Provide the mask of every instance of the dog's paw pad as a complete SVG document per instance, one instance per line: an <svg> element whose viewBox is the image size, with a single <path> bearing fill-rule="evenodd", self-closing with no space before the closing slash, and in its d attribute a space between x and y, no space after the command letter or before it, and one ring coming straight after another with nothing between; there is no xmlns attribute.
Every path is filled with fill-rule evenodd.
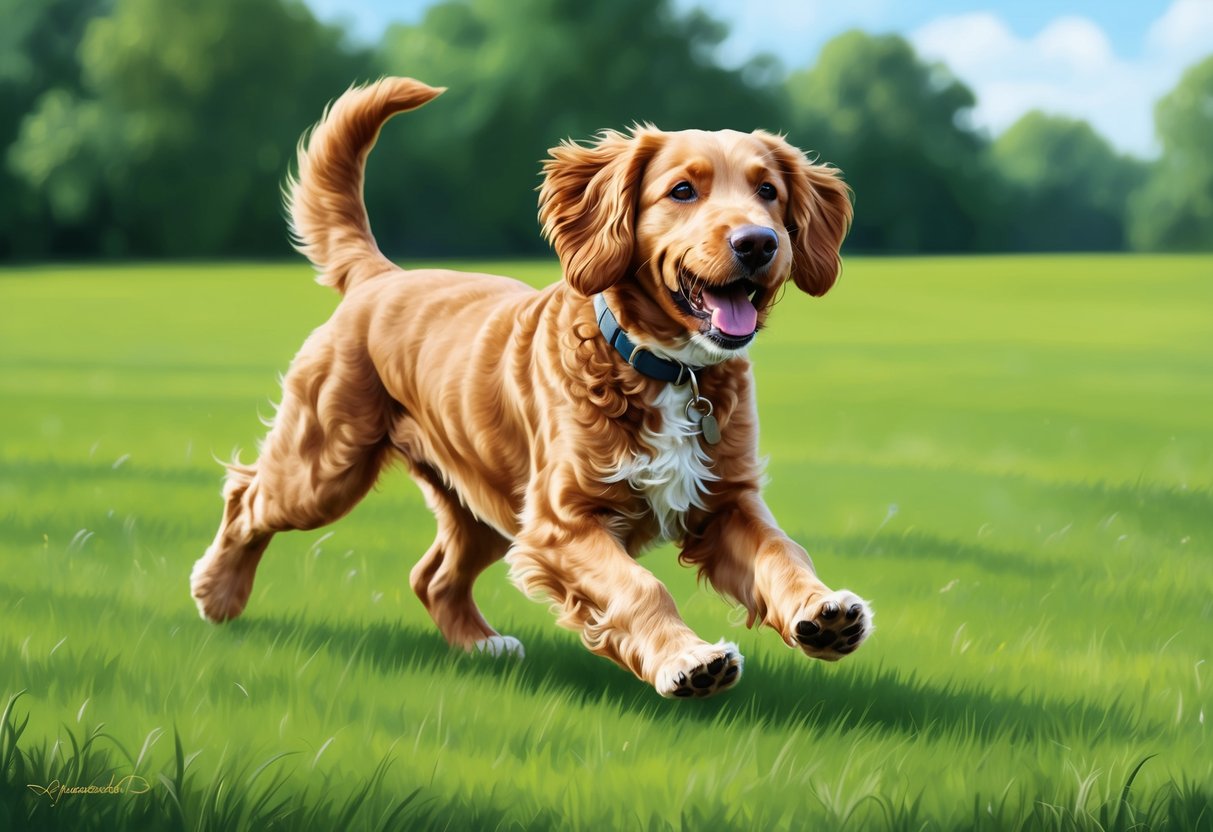
<svg viewBox="0 0 1213 832"><path fill-rule="evenodd" d="M721 642L714 645L705 645L700 649L681 657L662 673L657 688L659 693L668 698L704 698L732 687L740 678L744 660L735 644Z"/></svg>
<svg viewBox="0 0 1213 832"><path fill-rule="evenodd" d="M521 641L511 636L505 636L495 635L475 642L474 647L475 652L494 657L508 657L520 659L525 658L525 651Z"/></svg>
<svg viewBox="0 0 1213 832"><path fill-rule="evenodd" d="M872 611L862 599L846 590L827 594L802 611L793 619L792 636L805 653L813 657L828 660L837 660L855 651L874 630Z"/></svg>

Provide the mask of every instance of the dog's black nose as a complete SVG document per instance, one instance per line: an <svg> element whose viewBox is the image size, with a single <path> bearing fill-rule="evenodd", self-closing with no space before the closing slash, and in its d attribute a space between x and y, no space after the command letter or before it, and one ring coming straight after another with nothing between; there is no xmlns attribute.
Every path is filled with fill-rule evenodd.
<svg viewBox="0 0 1213 832"><path fill-rule="evenodd" d="M746 225L735 229L728 238L729 243L739 261L748 269L752 271L759 269L770 262L778 248L778 237L773 229L754 225Z"/></svg>

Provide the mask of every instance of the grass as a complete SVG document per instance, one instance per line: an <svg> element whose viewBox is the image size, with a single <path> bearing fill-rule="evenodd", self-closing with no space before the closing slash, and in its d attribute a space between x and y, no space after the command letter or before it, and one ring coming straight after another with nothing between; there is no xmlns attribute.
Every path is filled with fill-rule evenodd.
<svg viewBox="0 0 1213 832"><path fill-rule="evenodd" d="M747 657L746 676L734 692L702 702L667 702L581 646L508 583L499 564L480 581L477 599L492 621L527 644L526 661L502 664L450 653L407 588L407 571L432 538L433 522L408 478L394 471L352 515L329 529L280 536L268 550L247 615L220 629L199 621L188 594L187 573L218 525L220 469L214 460L254 446L292 352L337 302L301 265L205 265L4 269L0 283L0 709L0 829L787 829L1213 829L1213 677L1213 258L1071 257L850 260L839 288L821 302L788 292L754 349L771 504L786 529L809 548L824 579L873 599L879 631L863 650L838 666L809 662L742 620L661 548L644 560L672 589L688 622L704 637L737 639ZM37 794L28 785L104 785L134 775L121 795ZM475 264L542 283L558 276L548 263Z"/></svg>

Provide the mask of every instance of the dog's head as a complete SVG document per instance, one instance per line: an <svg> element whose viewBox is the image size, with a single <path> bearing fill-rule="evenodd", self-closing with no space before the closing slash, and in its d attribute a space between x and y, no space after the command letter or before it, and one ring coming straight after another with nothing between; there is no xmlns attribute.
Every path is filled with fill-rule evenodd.
<svg viewBox="0 0 1213 832"><path fill-rule="evenodd" d="M567 142L551 150L540 192L540 221L561 261L566 281L581 294L592 295L612 288L622 325L682 361L704 364L722 361L750 343L787 279L809 295L823 295L834 283L840 266L839 249L852 217L849 193L835 168L814 164L781 137L760 130L753 133L688 131L670 133L640 126L627 135L608 130L589 147Z"/></svg>

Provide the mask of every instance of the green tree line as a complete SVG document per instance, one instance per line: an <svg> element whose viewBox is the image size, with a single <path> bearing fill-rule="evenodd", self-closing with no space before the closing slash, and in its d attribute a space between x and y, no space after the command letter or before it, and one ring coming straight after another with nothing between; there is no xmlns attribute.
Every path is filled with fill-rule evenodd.
<svg viewBox="0 0 1213 832"><path fill-rule="evenodd" d="M621 0L600 4L569 0L443 0L415 25L393 25L374 46L355 45L341 27L320 23L300 0L0 0L0 254L1 258L275 256L289 251L278 192L300 134L349 83L388 74L411 75L452 90L425 110L388 125L370 162L365 196L384 250L399 256L531 254L544 249L534 220L538 162L561 137L587 138L599 129L649 121L667 129L764 128L787 133L793 143L842 168L855 193L856 219L849 245L855 251L932 252L1015 250L1210 250L1213 241L1213 56L1192 67L1155 108L1162 156L1151 163L1121 155L1085 122L1033 111L993 140L969 124L975 94L941 65L923 61L904 38L849 31L826 44L813 65L787 72L770 57L725 69L712 57L728 29L700 11L678 12L668 0Z"/></svg>

